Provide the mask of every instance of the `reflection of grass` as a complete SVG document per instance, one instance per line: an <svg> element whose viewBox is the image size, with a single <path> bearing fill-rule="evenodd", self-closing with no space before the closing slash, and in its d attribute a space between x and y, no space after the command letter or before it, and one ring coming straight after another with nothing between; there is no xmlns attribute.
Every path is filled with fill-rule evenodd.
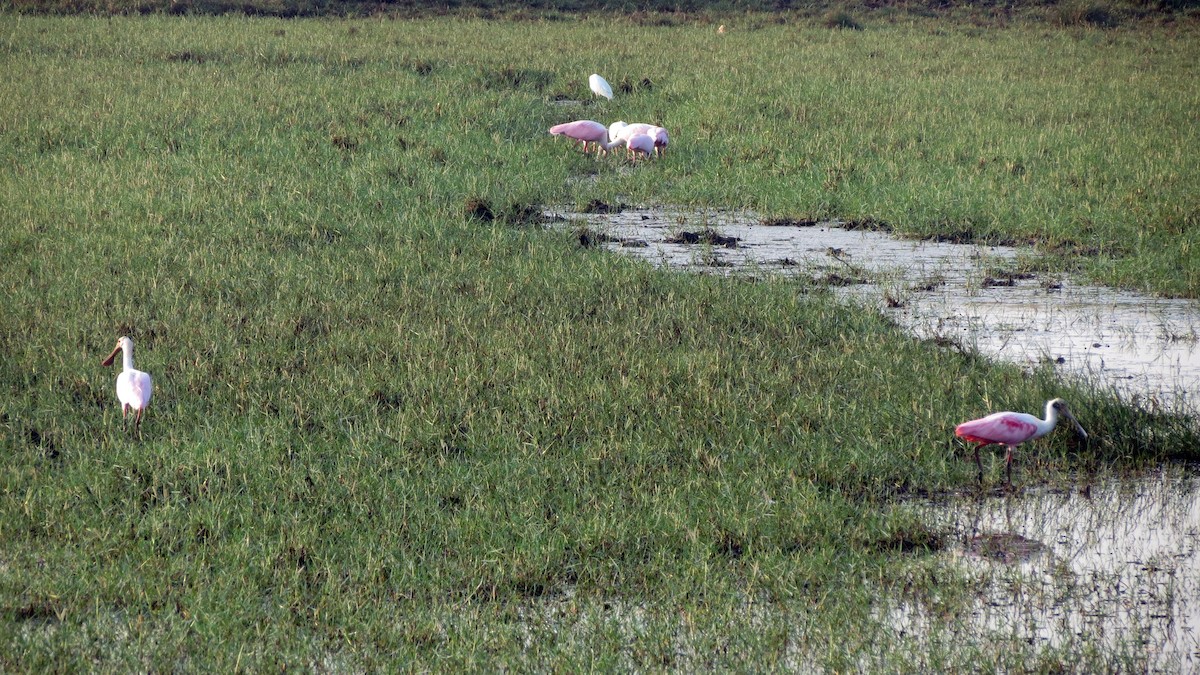
<svg viewBox="0 0 1200 675"><path fill-rule="evenodd" d="M970 354L940 353L898 333L874 312L847 310L788 281L725 280L663 273L528 225L537 204L587 201L721 204L880 217L908 228L974 226L983 237L1006 233L1112 244L1137 209L1185 217L1193 174L1175 169L1195 141L1180 124L1168 152L1156 125L1174 120L1190 95L1174 82L1194 43L1164 34L1160 52L1129 36L1011 31L985 36L923 23L860 34L764 23L734 51L713 47L713 30L622 25L622 69L655 81L621 101L621 116L657 120L681 130L668 157L631 176L553 142L544 131L562 115L554 96L588 100L587 115L614 117L617 103L591 102L580 73L610 60L609 22L293 21L147 17L130 20L2 18L7 69L1 119L0 332L0 662L6 670L385 669L399 662L420 669L786 669L794 660L850 671L869 653L903 666L923 658L870 616L872 592L916 584L932 594L965 593L954 573L925 573L940 536L905 507L903 497L971 485L975 470L952 434L953 423L1001 406L1038 411L1044 398L1066 391L1095 439L1085 447L1060 434L1041 443L1045 479L1065 482L1080 464L1194 455L1199 442L1188 423L1131 411L1104 395L1066 388L1046 369L1029 376ZM137 339L139 365L156 377L156 394L140 441L120 433L109 372L96 364L119 332ZM525 612L531 605L581 617L578 631L558 632ZM983 151L1023 161L1024 174L975 168ZM1150 231L1121 242L1135 263L1167 235ZM976 664L974 646L937 655L950 671ZM838 155L855 158L831 194L821 187ZM1189 288L1178 263L1193 255L1178 249L1163 285ZM1154 106L1137 102L1146 87L1131 71L1156 71Z"/></svg>

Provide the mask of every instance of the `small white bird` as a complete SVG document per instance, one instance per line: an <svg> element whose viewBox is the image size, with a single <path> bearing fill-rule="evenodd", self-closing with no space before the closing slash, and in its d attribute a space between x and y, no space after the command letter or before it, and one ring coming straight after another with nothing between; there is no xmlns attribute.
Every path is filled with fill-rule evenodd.
<svg viewBox="0 0 1200 675"><path fill-rule="evenodd" d="M140 428L140 422L144 411L150 401L152 393L152 383L150 374L135 369L133 363L133 340L126 336L121 336L118 340L112 353L102 363L103 367L112 365L118 352L122 352L123 370L118 376L116 382L116 392L123 409L123 424L131 408L135 411L135 428Z"/></svg>
<svg viewBox="0 0 1200 675"><path fill-rule="evenodd" d="M598 74L593 73L589 78L589 85L591 89L596 95L604 97L610 100L613 98L613 92L611 87L607 81Z"/></svg>

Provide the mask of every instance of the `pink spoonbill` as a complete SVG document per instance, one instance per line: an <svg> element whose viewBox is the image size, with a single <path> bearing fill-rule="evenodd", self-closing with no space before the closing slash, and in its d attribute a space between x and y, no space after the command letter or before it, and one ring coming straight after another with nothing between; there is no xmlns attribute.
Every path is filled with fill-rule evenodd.
<svg viewBox="0 0 1200 675"><path fill-rule="evenodd" d="M133 363L133 341L130 337L122 336L118 340L112 353L102 362L102 366L111 366L118 352L122 354L123 369L116 379L116 391L118 399L122 406L124 424L131 409L135 412L135 429L140 429L140 423L144 412L150 401L152 393L152 384L151 377L148 373L135 369Z"/></svg>
<svg viewBox="0 0 1200 675"><path fill-rule="evenodd" d="M634 134L625 140L630 155L635 161L639 154L648 156L655 151L654 138L646 134Z"/></svg>
<svg viewBox="0 0 1200 675"><path fill-rule="evenodd" d="M627 124L623 120L610 124L608 130L610 138L615 141L625 141L632 136L638 134L651 135L656 126L644 123Z"/></svg>
<svg viewBox="0 0 1200 675"><path fill-rule="evenodd" d="M665 155L666 149L669 142L669 136L667 130L662 127L654 127L651 134L654 141L654 149L656 156L660 156Z"/></svg>
<svg viewBox="0 0 1200 675"><path fill-rule="evenodd" d="M976 443L975 457L979 471L979 479L982 484L983 470L979 455L979 449L984 446L994 444L1007 446L1006 467L1009 485L1011 485L1011 466L1013 453L1017 445L1047 435L1056 427L1060 415L1068 419L1082 438L1087 439L1087 433L1076 419L1063 399L1055 398L1046 403L1044 420L1030 414L1014 412L998 412L979 419L962 423L956 427L955 434L966 441Z"/></svg>
<svg viewBox="0 0 1200 675"><path fill-rule="evenodd" d="M594 143L603 149L607 149L606 145L608 141L608 130L603 124L590 120L578 120L553 126L548 130L551 135L562 135L572 139L577 143L582 143L586 153L589 143Z"/></svg>

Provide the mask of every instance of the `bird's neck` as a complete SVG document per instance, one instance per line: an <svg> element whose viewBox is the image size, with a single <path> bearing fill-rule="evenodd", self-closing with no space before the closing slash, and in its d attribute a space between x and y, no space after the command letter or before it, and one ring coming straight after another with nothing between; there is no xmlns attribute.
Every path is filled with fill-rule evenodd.
<svg viewBox="0 0 1200 675"><path fill-rule="evenodd" d="M132 347L127 347L121 349L122 355L123 371L129 371L134 370L133 353Z"/></svg>
<svg viewBox="0 0 1200 675"><path fill-rule="evenodd" d="M1053 402L1048 402L1045 411L1045 419L1038 425L1042 427L1042 434L1048 433L1051 430L1057 425L1059 419L1058 410L1054 407Z"/></svg>

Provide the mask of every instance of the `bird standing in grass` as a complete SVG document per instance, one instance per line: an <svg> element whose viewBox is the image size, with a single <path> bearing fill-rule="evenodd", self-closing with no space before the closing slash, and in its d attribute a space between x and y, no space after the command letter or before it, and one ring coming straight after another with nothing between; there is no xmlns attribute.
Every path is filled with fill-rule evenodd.
<svg viewBox="0 0 1200 675"><path fill-rule="evenodd" d="M595 94L610 100L613 98L613 92L611 87L607 81L598 74L593 73L589 78L589 87Z"/></svg>
<svg viewBox="0 0 1200 675"><path fill-rule="evenodd" d="M666 149L669 143L669 135L666 129L662 127L654 127L651 134L654 141L654 148L656 156L660 156L665 155Z"/></svg>
<svg viewBox="0 0 1200 675"><path fill-rule="evenodd" d="M1008 482L1011 486L1011 466L1013 453L1017 445L1047 435L1056 427L1060 415L1070 420L1081 437L1087 439L1087 433L1076 419L1063 399L1056 398L1047 402L1044 421L1031 414L1014 412L998 412L979 419L962 423L955 428L955 435L967 441L976 443L975 454L981 485L983 478L983 471L979 453L979 448L993 444L1007 446L1006 463Z"/></svg>
<svg viewBox="0 0 1200 675"><path fill-rule="evenodd" d="M654 152L655 148L654 139L650 136L646 134L635 134L624 140L632 160L636 161L638 154L648 156Z"/></svg>
<svg viewBox="0 0 1200 675"><path fill-rule="evenodd" d="M148 373L135 369L133 363L133 340L126 336L121 336L112 352L102 363L103 367L112 365L118 352L122 352L123 368L116 381L116 393L123 410L123 426L131 409L135 412L134 427L138 430L144 412L150 401L152 393L152 380Z"/></svg>
<svg viewBox="0 0 1200 675"><path fill-rule="evenodd" d="M572 139L578 143L582 143L584 151L588 151L588 144L593 143L599 146L602 150L607 151L608 147L608 129L602 124L589 120L579 120L553 126L548 130L551 135L562 135Z"/></svg>

